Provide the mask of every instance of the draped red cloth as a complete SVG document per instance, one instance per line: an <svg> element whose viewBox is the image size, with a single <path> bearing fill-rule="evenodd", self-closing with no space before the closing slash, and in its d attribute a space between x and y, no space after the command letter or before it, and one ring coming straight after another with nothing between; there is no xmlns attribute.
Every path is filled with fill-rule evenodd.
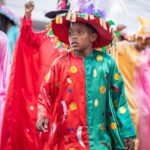
<svg viewBox="0 0 150 150"><path fill-rule="evenodd" d="M54 59L59 56L61 52L58 49L54 48L54 44L51 42L51 38L44 35L48 32L46 30L42 32L36 33L32 31L32 24L31 20L26 20L25 17L22 21L21 32L15 48L11 69L11 73L10 75L8 91L6 100L6 104L4 112L4 116L2 132L2 143L0 149L3 150L38 150L42 149L43 144L36 129L37 109L37 97L41 83L45 75L48 71Z"/></svg>

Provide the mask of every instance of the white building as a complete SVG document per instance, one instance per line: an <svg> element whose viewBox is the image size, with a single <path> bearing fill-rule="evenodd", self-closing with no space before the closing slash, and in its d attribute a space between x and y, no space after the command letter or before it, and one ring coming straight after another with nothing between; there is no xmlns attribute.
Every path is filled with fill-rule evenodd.
<svg viewBox="0 0 150 150"><path fill-rule="evenodd" d="M107 1L112 1L113 3L113 11L115 11L120 12L116 14L112 14L109 18L113 19L116 22L114 23L124 24L128 27L126 31L129 32L136 32L138 27L138 22L136 18L136 16L142 16L147 18L150 19L150 0L100 0L102 1L106 4L103 5L109 6L107 5ZM56 4L57 0L35 0L35 8L33 14L34 27L35 27L40 30L40 29L44 27L45 25L45 24L50 20L45 17L44 16L45 13L51 10L57 9L56 8ZM5 0L5 3L14 9L17 15L19 15L21 18L24 14L24 4L29 0ZM116 3L118 4L115 4Z"/></svg>

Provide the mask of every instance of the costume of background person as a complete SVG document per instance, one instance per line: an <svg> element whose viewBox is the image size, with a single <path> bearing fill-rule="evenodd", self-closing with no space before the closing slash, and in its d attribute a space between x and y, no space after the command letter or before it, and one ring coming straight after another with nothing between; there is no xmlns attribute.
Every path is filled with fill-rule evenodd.
<svg viewBox="0 0 150 150"><path fill-rule="evenodd" d="M0 142L1 140L1 132L2 128L3 114L5 103L7 89L8 81L9 71L10 67L9 62L9 58L8 43L8 39L4 32L0 31ZM0 143L1 145L1 141Z"/></svg>
<svg viewBox="0 0 150 150"><path fill-rule="evenodd" d="M6 104L4 116L2 135L2 144L0 148L2 150L9 150L7 149L16 150L26 149L31 150L35 149L38 150L42 149L42 145L44 141L43 140L41 144L41 138L36 129L37 107L37 96L39 92L40 85L51 64L55 58L57 58L61 52L56 46L58 44L54 44L53 41L56 38L51 38L46 36L46 30L39 33L32 32L32 24L30 19L25 21L25 17L22 21L21 32L15 48L14 55L12 62L10 79L9 84L8 91L6 99ZM60 7L59 9L48 13L47 14L50 18L52 14L54 18L58 14L63 12ZM46 136L41 136L44 137Z"/></svg>
<svg viewBox="0 0 150 150"><path fill-rule="evenodd" d="M137 74L136 70L140 59L142 50L137 50L136 46L135 48L135 42L137 41L131 42L127 41L123 41L121 42L117 42L116 45L115 58L117 62L118 66L119 69L122 74L124 82L125 82L125 91L129 106L129 108L133 122L137 132L136 147L136 149L138 149L139 141L138 135L139 131L139 109L138 109L136 101L137 101L134 93L135 89L135 84L136 80L135 79L135 75ZM141 17L138 17L138 22L139 20L140 25L142 25L140 20L139 18ZM142 30L138 31L141 32L141 31Z"/></svg>
<svg viewBox="0 0 150 150"><path fill-rule="evenodd" d="M150 75L149 77L150 71L150 31L150 21L144 18L140 17L141 26L140 30L137 35L137 38L140 37L143 39L143 43L144 42L149 39L149 45L147 45L147 48L143 51L141 53L138 63L135 75L135 79L134 86L135 84L134 94L136 98L137 108L138 106L139 112L139 117L140 115L139 123L139 127L138 125L139 131L139 150L146 150L150 149L150 143L148 138L142 138L144 137L148 137L150 134Z"/></svg>

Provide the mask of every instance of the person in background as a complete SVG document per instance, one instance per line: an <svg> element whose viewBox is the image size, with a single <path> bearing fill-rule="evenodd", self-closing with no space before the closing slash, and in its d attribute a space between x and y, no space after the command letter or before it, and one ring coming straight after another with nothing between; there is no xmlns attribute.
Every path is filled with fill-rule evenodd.
<svg viewBox="0 0 150 150"><path fill-rule="evenodd" d="M42 150L43 144L48 135L39 134L36 129L37 107L37 99L41 83L44 77L52 63L63 51L64 48L60 49L56 48L56 44L54 42L55 38L47 36L46 35L49 31L49 29L45 29L44 31L38 32L34 32L32 29L32 23L31 16L33 11L34 5L33 1L30 1L25 4L25 15L22 20L20 31L20 35L18 39L14 53L14 57L12 61L11 73L10 78L6 100L6 104L4 116L2 135L2 144L0 148L2 150L8 150L11 146L11 150L17 150L26 149L30 150L34 149L38 150ZM56 15L62 14L63 12L67 12L66 5L65 1L60 0L58 6L58 10L52 11L45 15L51 18L56 17Z"/></svg>
<svg viewBox="0 0 150 150"><path fill-rule="evenodd" d="M148 45L147 39L148 33L143 30L144 28L148 28L148 23L144 21L145 20L141 17L138 17L138 20L140 24L140 27L138 31L134 36L134 41L132 42L126 40L119 42L116 43L115 50L111 51L114 53L112 55L114 56L120 71L122 73L123 79L125 83L125 91L129 106L129 108L133 122L137 132L137 136L136 140L135 149L138 150L139 146L139 109L137 105L137 100L134 93L135 91L135 82L137 82L137 80L135 78L136 74L138 74L138 72L136 71L141 55L141 53L145 50Z"/></svg>
<svg viewBox="0 0 150 150"><path fill-rule="evenodd" d="M150 133L150 76L149 78L150 70L150 21L144 18L141 17L139 18L142 26L140 29L139 33L136 35L136 39L140 38L143 42L143 46L144 44L146 46L144 50L142 51L140 56L139 59L135 75L134 87L135 85L134 94L136 99L136 103L139 110L139 116L140 116L138 128L139 128L139 150L146 150L150 149L150 143L148 138L142 138L145 137L149 137Z"/></svg>
<svg viewBox="0 0 150 150"><path fill-rule="evenodd" d="M6 98L7 86L8 82L9 70L9 66L10 68L9 64L8 43L8 39L4 32L2 31L0 31L0 146L1 144L1 134L2 126L3 114L5 103Z"/></svg>
<svg viewBox="0 0 150 150"><path fill-rule="evenodd" d="M6 33L7 37L8 37L9 47L10 63L12 60L13 52L15 47L16 41L18 37L19 33L19 29L20 21L19 16L18 18L16 14L15 16L15 14L11 9L4 5L0 5L0 30L1 30Z"/></svg>

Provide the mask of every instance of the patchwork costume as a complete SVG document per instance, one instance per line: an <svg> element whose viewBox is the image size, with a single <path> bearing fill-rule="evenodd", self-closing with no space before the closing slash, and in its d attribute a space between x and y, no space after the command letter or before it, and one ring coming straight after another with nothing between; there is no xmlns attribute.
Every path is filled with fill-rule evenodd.
<svg viewBox="0 0 150 150"><path fill-rule="evenodd" d="M50 126L51 128L49 140L44 149L53 149L57 146L56 150L67 150L76 149L80 150L84 149L88 150L92 150L99 149L97 150L114 149L123 149L124 147L122 139L135 136L135 131L130 118L129 112L124 93L124 86L122 78L118 70L114 60L109 55L104 52L93 51L93 52L88 58L82 59L78 57L71 52L57 59L53 65L50 71L45 78L45 81L41 89L41 92L39 96L39 105L38 103L39 118L44 116L50 118Z"/></svg>
<svg viewBox="0 0 150 150"><path fill-rule="evenodd" d="M111 28L107 22L99 16L94 15L83 12L69 12L57 17L52 22L50 31L50 35L53 33L57 36L59 40L69 45L68 34L69 26L70 22L78 22L91 24L98 34L98 38L93 44L94 51L87 57L83 58L75 55L73 51L69 51L64 54L55 60L41 87L38 104L38 119L45 117L50 119L48 140L43 149L48 150L98 150L125 149L123 138L136 137L135 130L132 123L129 112L128 107L124 93L124 86L121 74L117 68L116 63L110 55L102 51L96 51L101 48L103 50L108 48L113 40ZM61 32L62 28L64 32Z"/></svg>

